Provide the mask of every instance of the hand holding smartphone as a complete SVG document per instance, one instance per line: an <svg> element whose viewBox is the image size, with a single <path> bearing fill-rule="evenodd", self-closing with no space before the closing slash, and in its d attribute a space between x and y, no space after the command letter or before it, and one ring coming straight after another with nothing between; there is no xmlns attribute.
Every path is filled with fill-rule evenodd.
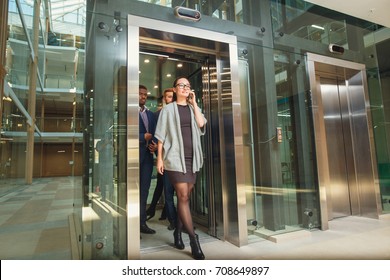
<svg viewBox="0 0 390 280"><path fill-rule="evenodd" d="M194 93L192 92L190 92L188 97L187 98L187 102L188 102L192 103L193 101Z"/></svg>

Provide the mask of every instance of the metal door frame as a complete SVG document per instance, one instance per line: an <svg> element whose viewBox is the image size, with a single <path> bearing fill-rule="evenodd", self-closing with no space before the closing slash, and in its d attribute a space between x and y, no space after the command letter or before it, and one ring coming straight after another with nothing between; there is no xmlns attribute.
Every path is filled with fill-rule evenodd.
<svg viewBox="0 0 390 280"><path fill-rule="evenodd" d="M327 191L330 181L330 174L329 174L325 126L323 120L324 115L322 101L320 95L319 85L316 80L316 63L332 65L347 69L351 69L360 72L364 94L365 104L365 115L367 123L370 154L372 177L369 183L369 189L359 189L357 186L358 199L357 203L361 216L373 218L378 218L381 207L380 198L379 182L376 163L375 144L373 138L373 132L370 109L365 65L357 63L311 53L307 53L307 68L310 84L311 96L315 143L317 162L318 178L318 182L320 201L321 223L321 229L325 230L329 228L328 221L329 221L328 212ZM362 209L361 202L368 203L376 209ZM362 194L369 191L369 194Z"/></svg>
<svg viewBox="0 0 390 280"><path fill-rule="evenodd" d="M229 54L231 71L232 103L232 111L234 122L233 126L234 134L235 168L236 188L233 190L227 189L226 174L223 174L226 169L222 166L222 197L224 229L224 239L238 246L247 244L246 217L244 173L242 161L243 147L241 124L241 108L239 90L237 40L236 36L206 30L132 15L128 15L128 34L127 73L127 192L127 251L128 259L139 259L140 253L139 210L139 159L138 136L138 105L139 98L138 94L139 76L139 62L140 28L144 28L177 34L229 44ZM239 218L232 221L227 213L231 212L233 207L237 212L235 216ZM230 204L228 209L228 201L237 201L237 205ZM225 163L224 156L225 155L221 154L221 163Z"/></svg>

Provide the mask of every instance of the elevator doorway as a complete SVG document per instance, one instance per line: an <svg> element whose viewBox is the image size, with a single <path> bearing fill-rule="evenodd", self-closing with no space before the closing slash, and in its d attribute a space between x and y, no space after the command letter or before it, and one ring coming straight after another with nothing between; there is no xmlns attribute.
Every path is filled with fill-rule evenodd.
<svg viewBox="0 0 390 280"><path fill-rule="evenodd" d="M190 205L193 219L197 227L202 229L207 234L213 236L220 236L222 229L217 229L216 223L216 219L222 224L221 217L217 218L215 213L222 213L221 204L222 198L218 189L220 189L220 182L216 182L215 178L220 178L220 170L214 166L213 159L220 162L219 153L219 146L212 145L212 138L219 138L219 131L210 129L217 126L218 118L213 117L213 113L218 112L218 107L213 106L211 100L211 88L217 89L213 84L210 77L216 76L216 58L214 54L199 53L192 50L181 50L176 47L166 50L162 41L160 45L155 41L153 45L149 44L144 36L140 36L139 74L139 83L148 86L148 94L147 108L155 113L163 105L161 104L162 94L165 89L172 88L174 80L178 77L185 77L189 80L192 89L196 94L198 105L208 121L206 128L206 134L201 139L204 161L204 165L197 177L197 181L191 197L191 201ZM164 197L162 195L157 206L158 212L150 222L158 226L155 222L157 218L163 216ZM148 204L151 202L156 184L157 171L154 167L151 188L149 192ZM159 223L165 225L168 221ZM149 31L143 30L144 34Z"/></svg>
<svg viewBox="0 0 390 280"><path fill-rule="evenodd" d="M207 120L206 133L202 138L204 164L198 177L191 199L191 209L195 225L205 238L216 238L228 241L238 246L246 243L246 230L239 229L238 216L246 220L245 210L238 207L239 196L245 197L245 190L236 188L244 181L242 166L234 164L242 159L242 139L239 97L237 45L236 37L173 23L165 22L129 15L128 28L128 56L127 79L128 83L127 104L127 143L138 143L138 117L138 96L133 94L138 91L138 84L146 84L151 93L148 98L151 102L149 107L153 110L153 99L158 99L166 88L171 87L176 77L181 76L187 77L196 93L198 103ZM139 225L139 218L128 212L128 240L132 240L128 245L129 259L142 252L172 245L172 233L165 227L152 236L142 235L140 240ZM137 158L131 156L138 154L134 146L128 146L128 172L127 176L128 204L139 205L138 176L134 176L139 167L136 163ZM147 70L143 70L146 60L151 66L152 59L155 65ZM139 244L133 240L139 240Z"/></svg>
<svg viewBox="0 0 390 280"><path fill-rule="evenodd" d="M333 219L353 215L377 218L380 207L377 200L379 191L375 161L375 149L374 145L367 85L364 65L327 57L311 54L307 54L307 64L310 80L313 121L315 136L318 178L320 191L322 229L327 229L327 222Z"/></svg>

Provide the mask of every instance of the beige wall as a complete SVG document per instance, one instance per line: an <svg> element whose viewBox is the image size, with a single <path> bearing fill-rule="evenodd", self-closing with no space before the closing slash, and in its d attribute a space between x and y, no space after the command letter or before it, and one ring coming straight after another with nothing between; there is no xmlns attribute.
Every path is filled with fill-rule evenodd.
<svg viewBox="0 0 390 280"><path fill-rule="evenodd" d="M42 148L43 148L42 173L42 177L65 176L72 176L72 166L70 163L72 160L72 144L53 144L44 144ZM82 144L77 144L75 148L76 153L74 162L75 168L74 175L78 176L82 175ZM34 169L35 171L35 164Z"/></svg>
<svg viewBox="0 0 390 280"><path fill-rule="evenodd" d="M72 176L72 167L69 162L72 161L72 144L70 143L62 144L48 143L46 144L35 144L34 151L33 177L45 177L68 176ZM25 175L25 151L26 147L25 143L9 143L7 147L3 147L3 151L5 151L1 156L1 173L7 178L23 178ZM76 144L75 149L76 150L74 164L74 176L82 176L82 143Z"/></svg>

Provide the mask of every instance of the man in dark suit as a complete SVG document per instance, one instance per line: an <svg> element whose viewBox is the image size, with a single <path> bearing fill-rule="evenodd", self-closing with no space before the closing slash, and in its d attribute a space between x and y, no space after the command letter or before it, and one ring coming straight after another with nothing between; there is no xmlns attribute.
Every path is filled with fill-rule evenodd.
<svg viewBox="0 0 390 280"><path fill-rule="evenodd" d="M157 182L156 186L151 203L149 207L146 211L147 216L147 220L153 218L155 214L157 204L161 196L163 191L164 191L165 204L160 217L159 220L164 220L168 217L169 223L168 230L174 230L176 226L177 220L177 216L176 209L174 203L174 189L172 185L169 181L168 174L164 173L164 176L157 172ZM173 102L175 99L174 92L172 88L168 88L164 90L162 98L162 106L155 112L156 122L158 122L158 119L161 109L168 104Z"/></svg>
<svg viewBox="0 0 390 280"><path fill-rule="evenodd" d="M147 89L144 85L139 85L139 129L140 173L140 232L147 234L154 234L156 231L148 227L146 223L146 210L147 200L149 192L154 163L154 154L157 149L157 141L154 136L156 125L156 120L153 112L147 109L145 105L147 98Z"/></svg>

